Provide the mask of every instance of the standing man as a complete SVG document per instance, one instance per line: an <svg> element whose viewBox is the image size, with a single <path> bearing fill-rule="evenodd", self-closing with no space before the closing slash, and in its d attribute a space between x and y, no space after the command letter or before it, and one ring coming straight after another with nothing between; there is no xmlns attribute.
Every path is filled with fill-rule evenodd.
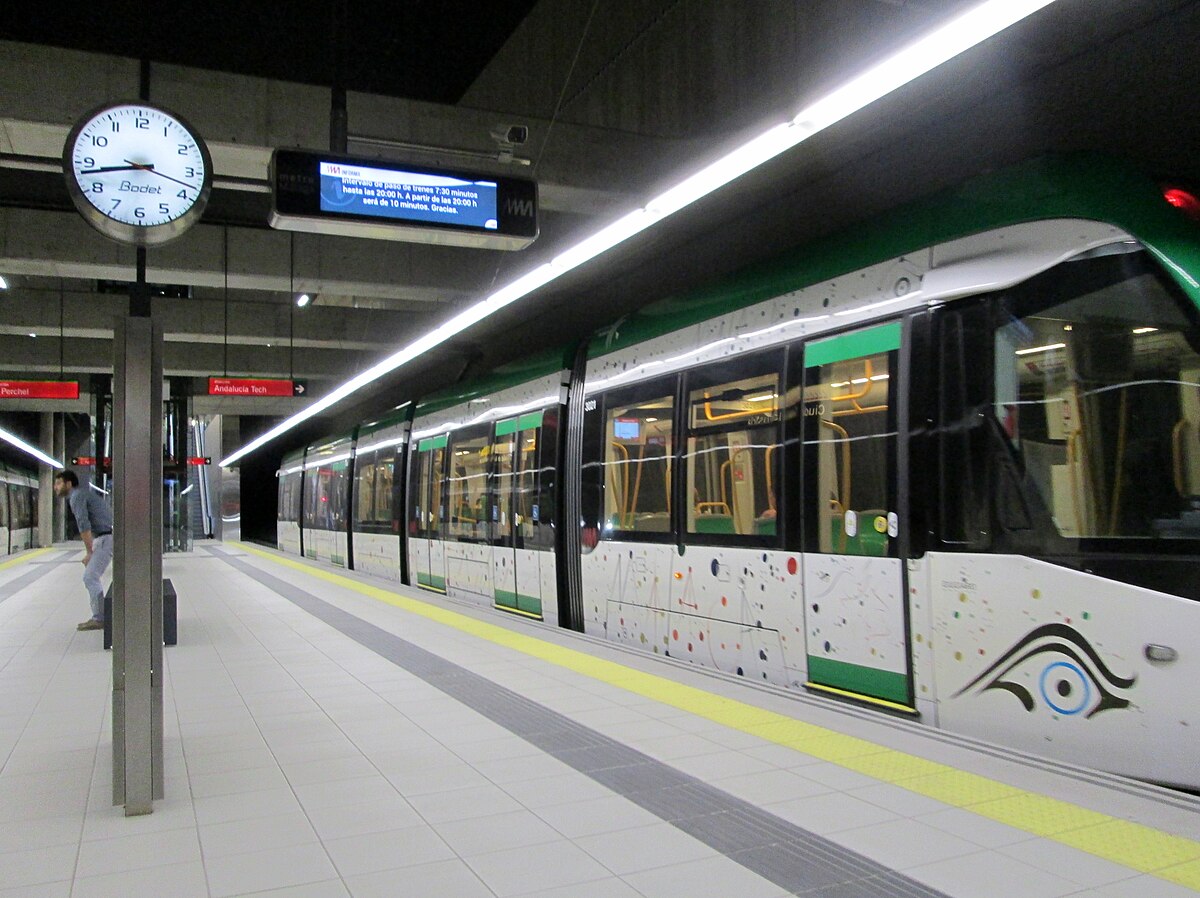
<svg viewBox="0 0 1200 898"><path fill-rule="evenodd" d="M101 497L88 490L79 489L77 474L68 469L56 474L54 484L55 496L67 498L86 549L83 580L90 597L91 617L76 626L78 630L95 630L104 628L104 591L101 579L111 561L113 552L112 537L113 521L112 512Z"/></svg>

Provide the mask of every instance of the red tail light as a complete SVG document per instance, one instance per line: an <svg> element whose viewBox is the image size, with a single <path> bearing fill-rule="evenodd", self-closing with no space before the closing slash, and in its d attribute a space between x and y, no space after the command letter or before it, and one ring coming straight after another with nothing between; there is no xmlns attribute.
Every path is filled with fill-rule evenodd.
<svg viewBox="0 0 1200 898"><path fill-rule="evenodd" d="M1195 194L1178 187L1169 186L1164 188L1163 193L1164 199L1173 206L1179 209L1194 220L1200 221L1200 201Z"/></svg>

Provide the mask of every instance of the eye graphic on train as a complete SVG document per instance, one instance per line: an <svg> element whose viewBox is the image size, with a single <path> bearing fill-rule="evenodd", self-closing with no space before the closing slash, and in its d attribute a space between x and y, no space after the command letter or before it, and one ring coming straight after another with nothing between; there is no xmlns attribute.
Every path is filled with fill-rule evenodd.
<svg viewBox="0 0 1200 898"><path fill-rule="evenodd" d="M992 690L1001 690L1013 694L1029 712L1033 712L1037 703L1035 695L1052 711L1061 715L1091 717L1103 711L1128 707L1131 701L1115 692L1132 688L1137 677L1123 678L1111 672L1091 645L1078 631L1064 624L1052 623L1035 628L1012 646L996 661L956 693L956 698L977 687L977 694Z"/></svg>

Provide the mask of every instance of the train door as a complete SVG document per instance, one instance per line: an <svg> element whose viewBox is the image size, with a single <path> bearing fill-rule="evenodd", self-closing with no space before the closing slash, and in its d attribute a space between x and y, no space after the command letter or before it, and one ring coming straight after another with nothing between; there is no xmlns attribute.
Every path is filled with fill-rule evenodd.
<svg viewBox="0 0 1200 898"><path fill-rule="evenodd" d="M514 544L512 504L515 465L514 460L514 449L517 439L517 419L497 422L492 447L492 480L493 488L491 506L492 577L495 607L507 610L516 610L519 604L516 577L516 554Z"/></svg>
<svg viewBox="0 0 1200 898"><path fill-rule="evenodd" d="M538 440L543 413L538 412L497 423L493 449L493 480L492 523L494 603L498 608L542 618L542 600L541 553L537 552L536 537L539 514L538 498Z"/></svg>
<svg viewBox="0 0 1200 898"><path fill-rule="evenodd" d="M412 558L417 586L441 592L446 591L446 578L444 545L441 540L440 523L444 515L442 492L446 468L447 435L419 441L415 467L416 477L412 487L416 496L412 521Z"/></svg>
<svg viewBox="0 0 1200 898"><path fill-rule="evenodd" d="M809 687L911 710L912 694L904 561L899 550L901 521L898 502L900 411L899 386L905 373L899 369L902 325L896 321L808 343L804 357L803 500L805 524L804 593Z"/></svg>
<svg viewBox="0 0 1200 898"><path fill-rule="evenodd" d="M0 555L6 555L11 553L10 542L9 485L6 481L0 480Z"/></svg>

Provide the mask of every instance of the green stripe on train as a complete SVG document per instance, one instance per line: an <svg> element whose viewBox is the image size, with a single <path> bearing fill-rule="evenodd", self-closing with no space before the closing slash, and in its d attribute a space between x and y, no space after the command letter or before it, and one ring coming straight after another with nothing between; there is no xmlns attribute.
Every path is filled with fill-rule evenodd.
<svg viewBox="0 0 1200 898"><path fill-rule="evenodd" d="M810 655L808 659L808 676L812 682L845 690L851 692L904 704L909 701L908 679L906 675Z"/></svg>

